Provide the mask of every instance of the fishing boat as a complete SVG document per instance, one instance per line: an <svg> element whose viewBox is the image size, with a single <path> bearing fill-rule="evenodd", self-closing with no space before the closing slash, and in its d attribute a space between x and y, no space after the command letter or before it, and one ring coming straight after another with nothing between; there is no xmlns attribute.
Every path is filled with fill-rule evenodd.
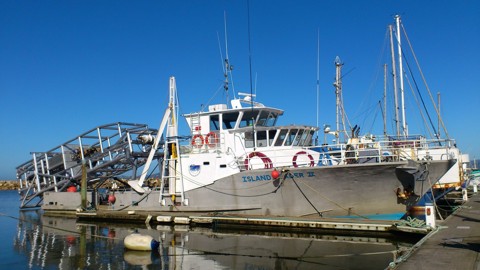
<svg viewBox="0 0 480 270"><path fill-rule="evenodd" d="M313 138L317 132L338 136L338 131L332 131L327 125L321 132L317 126L303 125L276 125L285 111L259 103L253 93L235 93L229 104L213 104L201 111L182 115L187 122L189 135L180 136L178 132L178 101L175 77L169 77L169 99L159 128L155 130L140 124L118 123L96 127L46 152L33 152L32 159L17 167L17 177L20 183L21 208L41 206L46 211L68 210L77 211L100 209L104 210L155 211L178 213L199 213L253 216L316 217L356 217L378 219L396 219L405 215L457 161L455 142L450 139L428 139L424 136L360 136L356 127L344 142L339 140L334 144L317 144ZM80 186L84 193L75 192ZM227 76L224 89L228 89ZM157 167L158 173L152 176Z"/></svg>
<svg viewBox="0 0 480 270"><path fill-rule="evenodd" d="M170 99L159 129L155 132L142 126L140 130L118 128L119 134L104 136L99 128L92 129L97 135L89 145L84 141L93 137L88 132L55 148L60 151L50 151L42 154L34 153L34 158L16 169L23 189L22 202L33 202L32 198L41 195L42 208L49 211L62 210L78 210L81 200L79 192L62 192L72 185L79 184L83 176L90 191L87 199L91 208L95 208L102 204L101 193L94 185L102 181L112 181L112 176L124 173L124 169L136 169L144 166L141 175L128 182L130 187L121 189L111 186L109 191L116 199L108 201L112 211L119 210L225 213L241 215L286 216L298 217L307 216L337 217L356 216L380 219L384 215L394 215L399 218L424 195L430 188L452 165L454 161L450 159L435 158L436 155L449 157L449 141L432 141L418 137L403 140L393 139L382 141L371 138L351 138L348 143L332 145L314 145L313 138L318 127L303 125L276 126L277 121L284 111L258 103L252 94L240 93L238 98L232 99L230 106L219 104L209 106L208 110L183 115L187 122L191 134L185 142L178 134L176 85L175 78L170 77ZM153 160L159 160L160 176L156 184L146 180ZM138 152L133 151L135 144L142 150Z"/></svg>

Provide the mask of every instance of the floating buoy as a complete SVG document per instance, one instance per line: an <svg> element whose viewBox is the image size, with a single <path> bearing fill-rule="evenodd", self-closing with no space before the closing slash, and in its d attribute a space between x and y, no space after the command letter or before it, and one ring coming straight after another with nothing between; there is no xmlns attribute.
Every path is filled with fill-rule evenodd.
<svg viewBox="0 0 480 270"><path fill-rule="evenodd" d="M271 173L271 175L273 179L277 179L280 175L280 174L275 168Z"/></svg>
<svg viewBox="0 0 480 270"><path fill-rule="evenodd" d="M144 235L136 233L125 236L124 243L125 248L132 250L143 251L149 251L158 249L159 245L159 242L155 240L149 235Z"/></svg>
<svg viewBox="0 0 480 270"><path fill-rule="evenodd" d="M124 260L130 264L132 265L143 266L150 265L153 263L152 256L153 255L148 252L140 251L125 251L124 254Z"/></svg>
<svg viewBox="0 0 480 270"><path fill-rule="evenodd" d="M76 241L76 237L71 235L67 235L69 236L66 236L66 240L69 245L71 245L75 244Z"/></svg>
<svg viewBox="0 0 480 270"><path fill-rule="evenodd" d="M111 193L108 197L108 201L110 204L114 204L116 200L116 197L112 194Z"/></svg>

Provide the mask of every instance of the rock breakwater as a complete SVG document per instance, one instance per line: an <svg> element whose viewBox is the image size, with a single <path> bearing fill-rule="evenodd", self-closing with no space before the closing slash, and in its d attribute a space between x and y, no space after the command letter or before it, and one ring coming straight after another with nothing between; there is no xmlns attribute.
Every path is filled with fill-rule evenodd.
<svg viewBox="0 0 480 270"><path fill-rule="evenodd" d="M0 183L0 190L17 190L19 187L19 183L17 181L1 180Z"/></svg>

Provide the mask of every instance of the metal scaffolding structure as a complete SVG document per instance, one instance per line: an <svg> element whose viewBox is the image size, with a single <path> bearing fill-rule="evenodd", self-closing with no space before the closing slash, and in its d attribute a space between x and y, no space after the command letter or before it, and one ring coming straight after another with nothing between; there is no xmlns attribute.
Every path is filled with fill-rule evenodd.
<svg viewBox="0 0 480 270"><path fill-rule="evenodd" d="M46 152L32 152L32 159L20 165L16 169L20 187L19 191L21 200L20 208L39 207L42 203L44 192L59 192L64 191L70 186L78 184L82 177L82 166L85 166L87 175L87 187L92 188L94 184L101 184L109 179L117 179L121 181L128 179L137 179L137 170L146 163L158 131L150 128L145 124L136 124L120 122L96 127ZM154 159L160 164L163 157L163 147L155 150Z"/></svg>

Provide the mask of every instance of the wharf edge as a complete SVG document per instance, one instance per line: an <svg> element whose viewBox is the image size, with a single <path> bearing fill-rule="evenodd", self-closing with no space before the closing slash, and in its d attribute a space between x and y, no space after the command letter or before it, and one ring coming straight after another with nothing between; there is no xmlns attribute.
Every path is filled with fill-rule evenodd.
<svg viewBox="0 0 480 270"><path fill-rule="evenodd" d="M203 226L231 228L245 228L265 230L266 229L286 231L293 231L298 230L316 232L324 230L333 230L347 232L361 232L366 233L370 232L383 233L404 233L425 235L432 231L430 227L417 228L399 225L397 220L378 220L347 218L309 218L287 217L261 216L227 215L220 215L214 216L207 214L191 213L190 215L186 213L158 212L134 211L100 211L91 212L79 212L75 213L62 211L51 211L45 212L46 215L55 216L64 216L68 213L80 220L119 222L147 223L147 226L154 225L175 225L179 224L195 226Z"/></svg>
<svg viewBox="0 0 480 270"><path fill-rule="evenodd" d="M386 269L391 269L406 270L410 269L425 270L435 269L468 270L480 270L480 193L475 193L470 197L468 201L446 219L437 230L431 232L412 248L410 252L399 258Z"/></svg>

